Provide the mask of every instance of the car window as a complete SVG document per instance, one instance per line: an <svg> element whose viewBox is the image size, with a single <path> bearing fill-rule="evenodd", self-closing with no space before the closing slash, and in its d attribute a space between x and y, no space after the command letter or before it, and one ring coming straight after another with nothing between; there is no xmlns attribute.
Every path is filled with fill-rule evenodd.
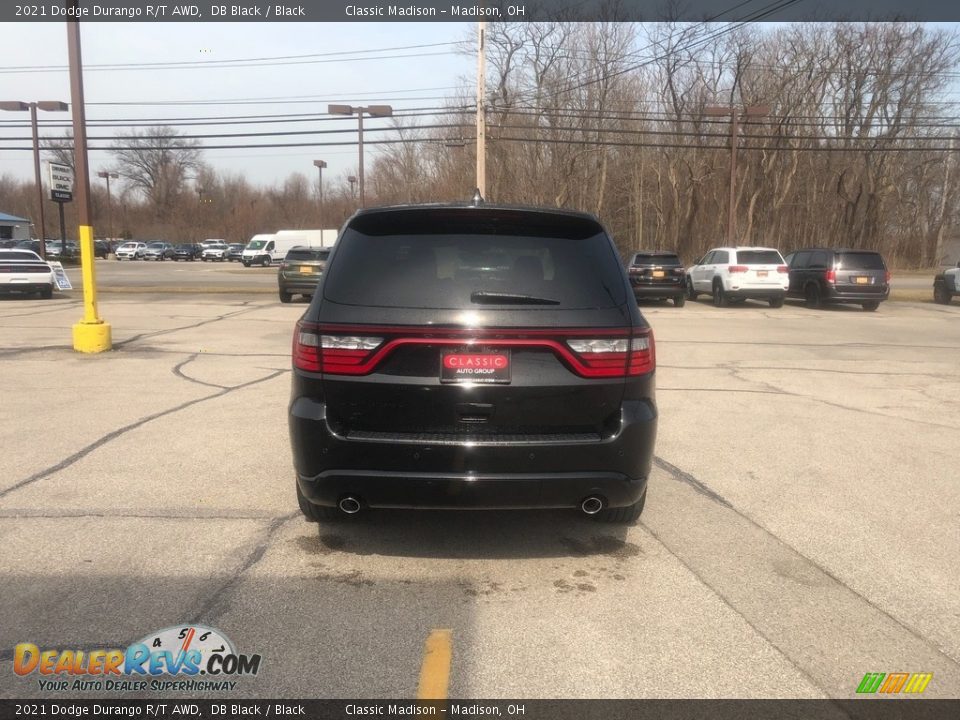
<svg viewBox="0 0 960 720"><path fill-rule="evenodd" d="M520 212L475 216L471 213L452 211L444 214L432 212L384 213L382 217L359 216L344 232L324 286L324 296L334 302L355 305L425 308L476 308L476 293L526 295L552 300L551 308L596 308L621 306L626 300L621 265L599 223L583 218Z"/></svg>
<svg viewBox="0 0 960 720"><path fill-rule="evenodd" d="M876 270L885 270L886 268L882 258L878 253L868 252L845 252L838 255L839 264L838 267L845 269Z"/></svg>
<svg viewBox="0 0 960 720"><path fill-rule="evenodd" d="M700 265L705 265L710 264L714 255L713 251L707 253L702 257L698 263Z"/></svg>
<svg viewBox="0 0 960 720"><path fill-rule="evenodd" d="M286 255L285 260L290 261L322 261L327 259L329 255L329 250L325 250L305 248L299 248L297 249L291 249Z"/></svg>
<svg viewBox="0 0 960 720"><path fill-rule="evenodd" d="M737 261L739 264L752 265L761 265L768 264L778 265L782 264L783 260L779 252L775 250L739 250L737 253Z"/></svg>
<svg viewBox="0 0 960 720"><path fill-rule="evenodd" d="M789 263L791 267L801 269L808 267L811 256L811 251L802 251L795 254L793 261Z"/></svg>
<svg viewBox="0 0 960 720"><path fill-rule="evenodd" d="M7 261L11 260L20 261L35 261L40 260L39 256L32 252L28 251L11 251L9 252L0 253L0 261Z"/></svg>
<svg viewBox="0 0 960 720"><path fill-rule="evenodd" d="M266 250L271 251L274 249L275 245L273 241L271 241L267 243Z"/></svg>
<svg viewBox="0 0 960 720"><path fill-rule="evenodd" d="M729 262L729 251L714 251L712 258L708 264L725 264Z"/></svg>
<svg viewBox="0 0 960 720"><path fill-rule="evenodd" d="M827 268L829 263L828 254L823 251L815 251L811 256L809 268Z"/></svg>

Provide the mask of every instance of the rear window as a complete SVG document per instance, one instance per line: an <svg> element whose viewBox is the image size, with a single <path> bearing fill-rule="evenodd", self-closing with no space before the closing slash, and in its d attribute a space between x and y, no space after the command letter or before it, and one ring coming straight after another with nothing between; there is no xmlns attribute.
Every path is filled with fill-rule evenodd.
<svg viewBox="0 0 960 720"><path fill-rule="evenodd" d="M40 260L39 256L32 252L26 251L12 251L8 252L0 253L0 261L38 261Z"/></svg>
<svg viewBox="0 0 960 720"><path fill-rule="evenodd" d="M543 308L603 308L622 305L626 300L621 265L601 225L589 218L523 211L467 209L374 213L357 217L344 232L324 286L324 296L334 302L353 305L448 309L488 306L495 303L478 304L470 298L476 293L527 295L552 301Z"/></svg>
<svg viewBox="0 0 960 720"><path fill-rule="evenodd" d="M319 250L321 249L292 249L286 254L285 261L325 261L329 255L329 249Z"/></svg>
<svg viewBox="0 0 960 720"><path fill-rule="evenodd" d="M680 258L675 254L638 254L634 257L633 266L647 265L678 266L682 265Z"/></svg>
<svg viewBox="0 0 960 720"><path fill-rule="evenodd" d="M779 252L774 250L742 250L737 252L737 263L748 265L778 265L783 264L783 260Z"/></svg>
<svg viewBox="0 0 960 720"><path fill-rule="evenodd" d="M846 269L873 270L885 270L885 266L882 258L879 254L870 252L845 252L838 255L839 268Z"/></svg>

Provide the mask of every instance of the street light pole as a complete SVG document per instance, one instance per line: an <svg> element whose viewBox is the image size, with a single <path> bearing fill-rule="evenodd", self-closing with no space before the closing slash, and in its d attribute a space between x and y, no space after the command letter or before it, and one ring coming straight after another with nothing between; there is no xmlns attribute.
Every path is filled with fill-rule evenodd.
<svg viewBox="0 0 960 720"><path fill-rule="evenodd" d="M79 224L78 238L80 246L83 284L84 318L73 326L73 347L77 352L96 353L112 349L111 326L98 317L96 294L96 277L94 259L94 234L91 217L90 188L82 66L80 23L75 20L67 22L68 57L72 107L73 112L75 187ZM78 0L69 0L68 6L75 12L74 17L78 16Z"/></svg>
<svg viewBox="0 0 960 720"><path fill-rule="evenodd" d="M359 165L358 172L360 195L360 206L365 207L364 165L363 150L363 117L364 113L374 117L387 117L393 115L393 107L388 105L355 106L343 105L328 105L328 113L338 115L352 115L356 113L358 117L358 126L359 138L358 142L359 156Z"/></svg>
<svg viewBox="0 0 960 720"><path fill-rule="evenodd" d="M319 206L319 216L321 235L324 228L324 210L323 193L322 170L327 167L327 163L322 160L314 160L313 165L318 168L319 174L318 186Z"/></svg>
<svg viewBox="0 0 960 720"><path fill-rule="evenodd" d="M731 117L730 162L727 239L728 245L732 247L736 245L736 181L738 150L738 136L740 119L747 120L751 117L760 117L768 115L771 110L770 106L748 106L741 108L718 106L708 106L704 108L704 114L712 116L724 116L728 115Z"/></svg>
<svg viewBox="0 0 960 720"><path fill-rule="evenodd" d="M106 180L107 200L108 230L111 241L113 238L112 214L111 201L110 182L111 178L116 179L119 177L118 173L106 171L100 171L97 176Z"/></svg>
<svg viewBox="0 0 960 720"><path fill-rule="evenodd" d="M476 145L476 187L481 197L486 197L486 126L485 103L485 41L486 21L478 21L478 61L477 78Z"/></svg>
<svg viewBox="0 0 960 720"><path fill-rule="evenodd" d="M66 103L58 101L43 101L35 102L5 101L0 103L0 110L13 111L30 111L32 133L35 174L35 187L37 199L40 224L39 253L41 257L45 259L45 246L46 234L44 201L41 171L37 113L38 109L46 111L59 112L67 111L69 107Z"/></svg>
<svg viewBox="0 0 960 720"><path fill-rule="evenodd" d="M351 199L355 199L356 195L355 190L355 184L357 181L357 176L348 176L347 179L350 185L351 189Z"/></svg>

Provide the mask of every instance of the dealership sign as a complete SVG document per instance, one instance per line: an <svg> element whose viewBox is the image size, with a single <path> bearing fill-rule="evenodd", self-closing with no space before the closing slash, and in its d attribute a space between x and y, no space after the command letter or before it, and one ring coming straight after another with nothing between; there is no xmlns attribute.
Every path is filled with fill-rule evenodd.
<svg viewBox="0 0 960 720"><path fill-rule="evenodd" d="M74 176L73 169L66 165L50 162L48 164L48 182L50 193L50 198L57 202L71 202L73 198L73 192Z"/></svg>

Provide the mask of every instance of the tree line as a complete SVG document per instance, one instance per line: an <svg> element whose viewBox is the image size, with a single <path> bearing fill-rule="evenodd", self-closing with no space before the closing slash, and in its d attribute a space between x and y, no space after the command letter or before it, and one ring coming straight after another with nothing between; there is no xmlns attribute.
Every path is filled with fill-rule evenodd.
<svg viewBox="0 0 960 720"><path fill-rule="evenodd" d="M771 245L786 250L806 245L838 245L881 250L895 265L928 267L943 259L944 244L960 230L956 137L960 116L955 110L960 40L947 30L915 23L813 23L776 26L733 26L698 23L490 23L487 30L487 199L496 202L571 207L598 214L625 255L638 248L675 249L689 262L710 246L727 243L731 110L741 116L735 184L737 243ZM114 187L112 222L115 236L187 241L209 236L241 241L258 232L318 225L317 182L298 172L275 186L254 186L242 176L219 172L203 160L203 146L174 127L155 127L118 134L111 155L120 180ZM467 200L474 187L475 153L471 87L466 83L447 100L446 128L398 120L393 143L383 147L367 167L367 204ZM325 181L325 226L339 225L357 206L344 177ZM0 204L7 212L34 217L32 182L0 178ZM93 189L95 228L106 234L106 193L101 181ZM72 164L69 137L46 141L47 154ZM476 52L468 37L462 52ZM304 150L305 166L316 151Z"/></svg>

